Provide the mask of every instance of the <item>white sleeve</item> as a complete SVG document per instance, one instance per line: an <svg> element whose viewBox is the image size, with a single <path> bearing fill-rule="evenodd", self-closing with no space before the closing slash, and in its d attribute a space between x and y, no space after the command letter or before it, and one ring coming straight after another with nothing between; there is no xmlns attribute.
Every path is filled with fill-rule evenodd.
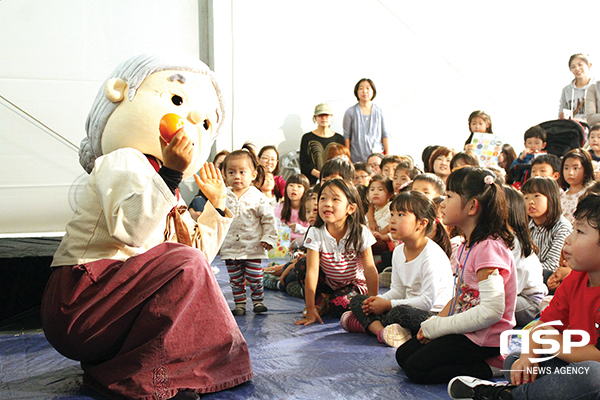
<svg viewBox="0 0 600 400"><path fill-rule="evenodd" d="M406 295L406 287L401 278L400 274L400 270L403 266L402 256L396 253L402 251L403 245L397 247L394 251L392 258L392 276L391 281L390 290L379 296L387 300L390 300L392 307L399 305L399 301L405 299Z"/></svg>
<svg viewBox="0 0 600 400"><path fill-rule="evenodd" d="M313 228L309 230L305 238L304 243L304 247L317 252L321 252L321 235L320 228L313 227Z"/></svg>
<svg viewBox="0 0 600 400"><path fill-rule="evenodd" d="M589 85L586 91L585 108L586 121L591 127L595 124L600 122L600 115L597 104L597 92L598 82L593 84Z"/></svg>
<svg viewBox="0 0 600 400"><path fill-rule="evenodd" d="M277 242L277 231L276 218L274 214L273 209L268 202L263 194L262 197L259 201L257 212L259 217L262 228L262 233L261 242L269 243L271 246L275 246Z"/></svg>
<svg viewBox="0 0 600 400"><path fill-rule="evenodd" d="M108 231L111 236L130 247L142 247L154 234L160 225L165 223L167 215L172 208L177 205L177 200L160 175L150 168L146 158L141 152L131 149L120 149L96 160L93 180L104 214Z"/></svg>
<svg viewBox="0 0 600 400"><path fill-rule="evenodd" d="M464 312L446 317L441 317L435 316L422 323L421 327L426 338L433 339L450 334L461 334L471 332L487 328L501 320L504 313L505 303L504 283L502 277L496 269L495 271L484 280L479 282L480 304Z"/></svg>

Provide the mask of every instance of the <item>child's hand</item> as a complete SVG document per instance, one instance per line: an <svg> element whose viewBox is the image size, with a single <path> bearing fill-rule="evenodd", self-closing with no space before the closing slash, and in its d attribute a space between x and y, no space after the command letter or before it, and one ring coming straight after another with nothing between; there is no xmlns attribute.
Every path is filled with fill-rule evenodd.
<svg viewBox="0 0 600 400"><path fill-rule="evenodd" d="M422 328L420 328L418 333L417 334L417 338L420 342L422 344L426 344L430 342L431 340L425 337L423 332Z"/></svg>
<svg viewBox="0 0 600 400"><path fill-rule="evenodd" d="M552 275L548 278L547 285L550 290L555 290L569 274L571 272L571 268L570 268L565 260L562 265L557 268Z"/></svg>
<svg viewBox="0 0 600 400"><path fill-rule="evenodd" d="M280 264L278 265L274 265L270 267L263 268L263 271L267 273L271 273L271 274L279 276L282 272L284 267L284 264Z"/></svg>
<svg viewBox="0 0 600 400"><path fill-rule="evenodd" d="M194 174L194 178L199 188L213 206L213 207L221 210L225 210L226 193L227 193L225 184L222 178L220 171L211 163L205 163L199 171L200 176Z"/></svg>
<svg viewBox="0 0 600 400"><path fill-rule="evenodd" d="M287 225L291 228L292 232L295 232L296 228L296 223L291 223Z"/></svg>
<svg viewBox="0 0 600 400"><path fill-rule="evenodd" d="M532 150L525 148L525 149L519 156L519 160L524 160L524 159L528 154L532 153Z"/></svg>
<svg viewBox="0 0 600 400"><path fill-rule="evenodd" d="M510 375L511 379L511 383L518 386L519 385L532 382L536 380L537 374L535 371L537 371L538 363L533 363L526 357L521 356L512 366Z"/></svg>
<svg viewBox="0 0 600 400"><path fill-rule="evenodd" d="M391 301L382 298L377 296L372 296L368 298L363 302L363 312L368 315L370 314L374 314L378 315L382 313L391 309Z"/></svg>
<svg viewBox="0 0 600 400"><path fill-rule="evenodd" d="M302 325L306 326L312 324L317 321L322 324L323 324L323 322L316 309L316 308L311 309L313 310L307 309L307 313L306 317L302 319L295 322L295 325Z"/></svg>
<svg viewBox="0 0 600 400"><path fill-rule="evenodd" d="M183 128L180 128L168 145L162 137L163 136L159 136L161 148L163 165L168 168L183 173L192 162L194 153L193 150L193 144L190 139L186 136Z"/></svg>
<svg viewBox="0 0 600 400"><path fill-rule="evenodd" d="M260 242L263 248L268 251L272 249L273 247L273 246L265 242L261 242L263 241Z"/></svg>

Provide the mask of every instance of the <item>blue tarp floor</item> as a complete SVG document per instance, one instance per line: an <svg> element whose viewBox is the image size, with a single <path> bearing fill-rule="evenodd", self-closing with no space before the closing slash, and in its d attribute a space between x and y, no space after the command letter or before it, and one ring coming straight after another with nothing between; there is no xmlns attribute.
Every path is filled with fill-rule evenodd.
<svg viewBox="0 0 600 400"><path fill-rule="evenodd" d="M315 324L305 327L292 324L300 317L305 302L281 292L266 290L265 305L270 309L266 315L256 315L251 312L242 317L235 317L248 344L255 376L251 381L226 391L203 395L203 399L397 399L448 399L445 385L418 385L410 382L395 361L395 349L379 344L375 337L364 334L348 333L341 328L338 319L324 317L324 324ZM64 358L49 345L40 330L15 333L0 333L0 399L11 400L104 400L105 398L82 385L82 372L77 362ZM229 304L234 307L225 264L217 258L212 265L220 269L217 279Z"/></svg>

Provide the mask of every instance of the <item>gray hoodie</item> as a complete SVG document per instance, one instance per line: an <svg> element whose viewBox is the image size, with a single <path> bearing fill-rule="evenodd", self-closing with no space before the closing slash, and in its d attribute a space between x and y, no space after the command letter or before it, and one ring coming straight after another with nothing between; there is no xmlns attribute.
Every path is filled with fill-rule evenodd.
<svg viewBox="0 0 600 400"><path fill-rule="evenodd" d="M586 90L594 80L590 79L589 83L583 87L579 88L575 87L575 78L573 81L563 88L560 99L558 114L559 116L563 109L568 109L572 111L574 120L575 119L585 120L585 110L584 101L585 103ZM577 114L574 113L577 109Z"/></svg>

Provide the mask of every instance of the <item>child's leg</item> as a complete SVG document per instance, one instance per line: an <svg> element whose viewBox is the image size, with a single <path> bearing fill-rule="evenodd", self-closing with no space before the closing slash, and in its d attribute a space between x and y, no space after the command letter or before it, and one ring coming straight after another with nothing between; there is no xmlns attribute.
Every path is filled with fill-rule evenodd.
<svg viewBox="0 0 600 400"><path fill-rule="evenodd" d="M394 307L383 317L381 321L384 327L385 326L396 323L402 326L402 327L410 330L412 336L416 336L420 328L422 322L426 320L430 317L437 314L429 311L424 311L408 305L399 305L401 306Z"/></svg>
<svg viewBox="0 0 600 400"><path fill-rule="evenodd" d="M250 260L244 260L244 266L245 276L252 292L251 297L253 303L263 302L264 298L263 272L262 267L262 261L259 259L252 259Z"/></svg>
<svg viewBox="0 0 600 400"><path fill-rule="evenodd" d="M481 347L470 341L464 334L451 334L433 340L425 345L421 344L415 336L397 349L396 360L406 374L409 379L416 383L426 384L447 383L454 377L462 375L470 376L482 379L488 379L492 378L492 372L485 360L499 354L499 347Z"/></svg>
<svg viewBox="0 0 600 400"><path fill-rule="evenodd" d="M526 295L519 294L517 297L517 300L515 308L515 315L517 326L524 326L535 319L540 312L540 303L536 301L530 297Z"/></svg>
<svg viewBox="0 0 600 400"><path fill-rule="evenodd" d="M374 314L365 314L362 308L364 300L366 300L369 296L360 294L353 297L350 301L350 308L354 316L365 329L365 330L374 334L377 334L383 327L380 321L381 316Z"/></svg>
<svg viewBox="0 0 600 400"><path fill-rule="evenodd" d="M553 371L559 372L539 377L534 382L518 386L510 392L514 400L529 399L596 399L600 398L600 363L593 361L584 361L584 362L568 364L569 372L560 373L561 369L553 369Z"/></svg>
<svg viewBox="0 0 600 400"><path fill-rule="evenodd" d="M335 317L339 317L345 312L350 310L350 299L355 296L360 294L360 292L356 286L352 285L347 285L347 286L334 290L330 297L328 301L329 310L329 314Z"/></svg>
<svg viewBox="0 0 600 400"><path fill-rule="evenodd" d="M246 300L245 275L244 266L243 262L239 260L225 260L226 266L229 274L230 280L230 285L232 289L234 301L236 305L236 308L245 308Z"/></svg>

